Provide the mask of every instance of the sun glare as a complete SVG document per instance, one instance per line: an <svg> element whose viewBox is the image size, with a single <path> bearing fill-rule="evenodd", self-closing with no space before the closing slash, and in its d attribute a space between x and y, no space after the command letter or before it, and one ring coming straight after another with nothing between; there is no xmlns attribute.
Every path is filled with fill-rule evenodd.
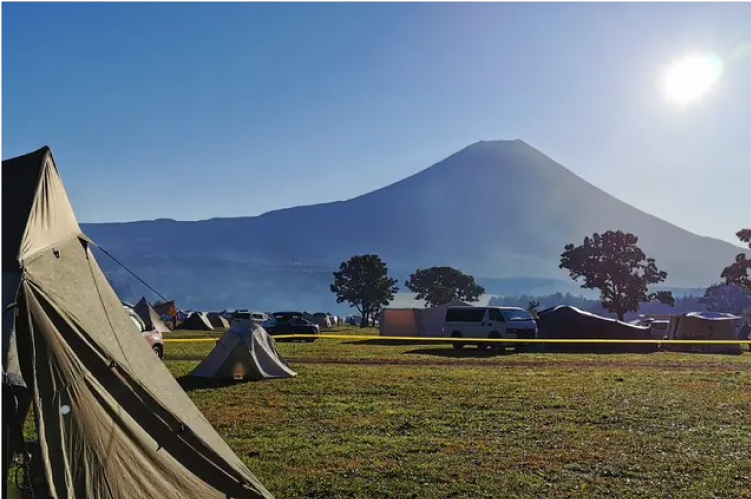
<svg viewBox="0 0 751 499"><path fill-rule="evenodd" d="M714 55L691 55L675 61L668 67L664 76L663 85L667 97L681 105L687 105L698 101L711 90L722 74L723 66L722 61Z"/></svg>

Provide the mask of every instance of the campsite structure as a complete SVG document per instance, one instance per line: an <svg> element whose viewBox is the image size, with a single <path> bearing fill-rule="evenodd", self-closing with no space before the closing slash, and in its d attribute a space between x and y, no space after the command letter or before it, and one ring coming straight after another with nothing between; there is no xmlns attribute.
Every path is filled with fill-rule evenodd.
<svg viewBox="0 0 751 499"><path fill-rule="evenodd" d="M450 307L459 306L471 306L471 304L458 300L434 307L426 308L382 308L379 318L379 336L426 337L434 337L441 336L446 312Z"/></svg>
<svg viewBox="0 0 751 499"><path fill-rule="evenodd" d="M191 372L191 376L219 379L252 380L259 380L275 378L286 378L297 376L277 350L273 339L258 323L248 320L235 320L230 329L223 334L207 357Z"/></svg>
<svg viewBox="0 0 751 499"><path fill-rule="evenodd" d="M82 233L48 147L2 162L3 190L3 296L2 353L3 375L3 497L7 497L9 467L14 455L30 453L32 482L38 484L35 497L105 499L141 497L188 498L272 498L270 494L215 431L137 331L92 254L92 242ZM22 429L32 403L38 446L24 440Z"/></svg>
<svg viewBox="0 0 751 499"><path fill-rule="evenodd" d="M214 329L207 316L204 312L192 312L186 319L177 325L176 329L187 330L209 331L213 331Z"/></svg>
<svg viewBox="0 0 751 499"><path fill-rule="evenodd" d="M229 321L218 312L212 312L207 314L207 319L211 326L216 329L229 329L230 325Z"/></svg>
<svg viewBox="0 0 751 499"><path fill-rule="evenodd" d="M742 318L730 314L707 312L696 312L671 316L667 332L667 340L722 340L726 341L739 339L732 322ZM741 354L743 350L742 343L736 344L672 344L668 349L676 351L696 351L708 353L729 354L734 355Z"/></svg>
<svg viewBox="0 0 751 499"><path fill-rule="evenodd" d="M170 332L170 330L163 321L159 315L147 300L143 296L136 305L132 307L144 323L147 330L154 330L164 335Z"/></svg>
<svg viewBox="0 0 751 499"><path fill-rule="evenodd" d="M538 339L581 339L596 340L600 339L619 340L652 340L652 335L649 327L640 326L597 315L574 307L564 305L549 308L538 312ZM560 344L548 343L543 345L546 351L629 352L645 353L657 351L656 345L648 343L635 344L617 343L599 343L595 341L591 343Z"/></svg>

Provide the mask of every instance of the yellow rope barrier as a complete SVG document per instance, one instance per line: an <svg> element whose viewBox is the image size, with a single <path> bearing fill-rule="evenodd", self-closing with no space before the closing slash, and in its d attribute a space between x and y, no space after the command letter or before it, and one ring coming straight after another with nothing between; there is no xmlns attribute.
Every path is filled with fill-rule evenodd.
<svg viewBox="0 0 751 499"><path fill-rule="evenodd" d="M751 345L751 340L670 340L648 339L581 339L577 338L569 339L542 339L502 338L498 339L480 338L427 337L363 335L337 334L321 334L317 335L297 334L273 335L273 339L310 339L311 337L319 339L360 340L386 340L409 341L464 343L566 343L574 344L593 343L628 344L702 344L707 345L740 344ZM164 342L184 343L197 342L217 342L218 338L165 338Z"/></svg>

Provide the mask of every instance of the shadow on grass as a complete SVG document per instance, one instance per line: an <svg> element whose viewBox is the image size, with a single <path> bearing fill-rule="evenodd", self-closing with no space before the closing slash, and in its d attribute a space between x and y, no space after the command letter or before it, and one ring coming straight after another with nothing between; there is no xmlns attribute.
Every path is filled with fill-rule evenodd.
<svg viewBox="0 0 751 499"><path fill-rule="evenodd" d="M201 389L213 389L253 382L252 380L217 379L212 378L194 377L187 375L177 378L177 381L185 392L189 392Z"/></svg>
<svg viewBox="0 0 751 499"><path fill-rule="evenodd" d="M209 354L173 354L166 352L164 359L166 361L202 361Z"/></svg>
<svg viewBox="0 0 751 499"><path fill-rule="evenodd" d="M529 349L522 352L517 352L512 349L489 350L485 349L479 349L472 346L459 350L448 347L423 348L404 352L405 354L420 355L424 355L448 358L487 358L518 354L519 353L534 353L538 354L543 353L564 355L569 354L586 354L609 355L632 354L636 353L643 354L656 353L657 349L623 349L619 350L614 348L575 348L561 349L560 347L555 349Z"/></svg>
<svg viewBox="0 0 751 499"><path fill-rule="evenodd" d="M342 341L341 344L348 345L374 345L397 346L403 346L432 345L445 345L449 342L441 341L437 341L433 342L429 341L399 340L389 340L375 339L373 340L356 340Z"/></svg>
<svg viewBox="0 0 751 499"><path fill-rule="evenodd" d="M474 348L470 347L459 350L449 347L437 348L422 348L405 352L405 354L434 356L448 358L487 358L505 356L515 353L509 350L491 350Z"/></svg>

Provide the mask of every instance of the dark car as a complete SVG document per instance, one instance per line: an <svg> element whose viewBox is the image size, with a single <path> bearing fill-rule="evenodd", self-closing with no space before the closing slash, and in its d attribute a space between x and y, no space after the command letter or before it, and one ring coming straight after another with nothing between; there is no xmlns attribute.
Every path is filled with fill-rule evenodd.
<svg viewBox="0 0 751 499"><path fill-rule="evenodd" d="M264 329L272 336L296 334L310 336L310 338L298 339L290 339L286 341L302 340L308 342L313 342L320 333L319 328L317 325L301 317L293 317L286 321L275 318L264 325Z"/></svg>

